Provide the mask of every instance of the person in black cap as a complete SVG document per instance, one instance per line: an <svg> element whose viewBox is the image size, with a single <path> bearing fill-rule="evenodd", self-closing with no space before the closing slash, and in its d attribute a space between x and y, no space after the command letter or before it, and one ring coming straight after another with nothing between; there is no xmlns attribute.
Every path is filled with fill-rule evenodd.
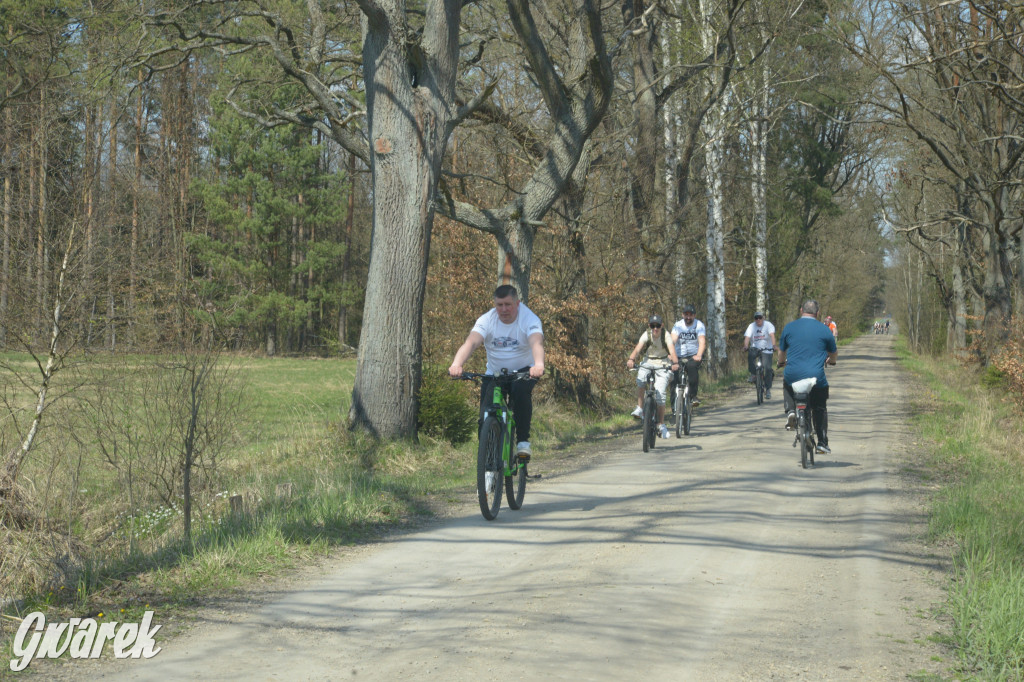
<svg viewBox="0 0 1024 682"><path fill-rule="evenodd" d="M769 399L773 379L772 358L772 352L775 346L775 328L773 324L765 319L764 313L755 312L754 321L749 325L744 334L744 349L748 355L748 370L750 374L749 381L753 384L756 359L759 354L764 354L763 363L765 370L765 398Z"/></svg>
<svg viewBox="0 0 1024 682"><path fill-rule="evenodd" d="M677 356L681 361L687 374L693 405L700 405L697 395L699 387L699 370L706 348L706 328L702 321L695 319L695 307L687 304L683 309L683 318L675 323L671 333Z"/></svg>
<svg viewBox="0 0 1024 682"><path fill-rule="evenodd" d="M637 407L632 413L633 418L642 418L642 403L647 379L650 372L654 372L657 409L657 419L659 432L662 438L669 438L668 430L664 423L665 405L668 384L679 365L672 341L663 324L661 317L655 314L650 316L647 329L643 333L627 362L627 368L632 369L639 357L647 353L637 373Z"/></svg>

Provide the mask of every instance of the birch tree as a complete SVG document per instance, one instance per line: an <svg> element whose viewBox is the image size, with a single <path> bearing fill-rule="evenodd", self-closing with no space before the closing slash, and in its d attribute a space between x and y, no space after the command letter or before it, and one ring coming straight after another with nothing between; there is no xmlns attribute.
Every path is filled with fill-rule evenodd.
<svg viewBox="0 0 1024 682"><path fill-rule="evenodd" d="M722 89L722 96L713 104L701 126L704 143L704 164L706 208L705 258L706 276L706 304L705 317L708 334L707 349L710 360L707 365L714 377L725 371L727 360L726 294L725 271L725 234L726 230L724 210L723 175L725 171L725 152L730 125L730 112L733 96L732 88L722 86L728 79L728 65L722 65L708 71L705 82L708 93ZM718 0L699 0L696 19L699 29L701 44L705 53L710 53L718 41L715 16L720 10Z"/></svg>

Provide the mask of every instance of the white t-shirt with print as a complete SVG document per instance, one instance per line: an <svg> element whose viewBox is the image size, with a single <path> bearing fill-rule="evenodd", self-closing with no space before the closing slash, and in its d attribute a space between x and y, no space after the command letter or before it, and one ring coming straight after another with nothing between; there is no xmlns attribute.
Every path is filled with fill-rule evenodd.
<svg viewBox="0 0 1024 682"><path fill-rule="evenodd" d="M763 325L759 328L755 322L752 322L745 331L744 336L751 339L750 346L756 348L767 350L772 348L772 343L769 335L775 333L775 328L773 324L764 319Z"/></svg>
<svg viewBox="0 0 1024 682"><path fill-rule="evenodd" d="M702 321L695 319L692 325L688 326L685 324L685 320L681 319L675 323L672 329L672 333L677 335L676 352L680 360L696 355L699 349L699 344L698 337L702 336L706 336L706 328Z"/></svg>
<svg viewBox="0 0 1024 682"><path fill-rule="evenodd" d="M498 374L504 369L515 371L534 364L533 355L528 342L528 337L535 333L543 333L540 318L525 305L520 303L516 320L508 324L501 322L495 307L478 318L472 330L483 336L487 359L487 373Z"/></svg>

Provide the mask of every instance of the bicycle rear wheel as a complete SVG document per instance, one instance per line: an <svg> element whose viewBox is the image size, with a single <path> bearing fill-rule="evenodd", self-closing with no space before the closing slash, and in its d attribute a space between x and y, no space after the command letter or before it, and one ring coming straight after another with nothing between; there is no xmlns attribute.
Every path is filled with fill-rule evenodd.
<svg viewBox="0 0 1024 682"><path fill-rule="evenodd" d="M505 476L505 490L507 503L510 509L517 510L521 508L525 495L527 476L527 463L517 461L512 470L512 474Z"/></svg>
<svg viewBox="0 0 1024 682"><path fill-rule="evenodd" d="M655 443L656 415L656 403L653 397L649 395L645 397L643 404L643 452L647 452L654 447Z"/></svg>
<svg viewBox="0 0 1024 682"><path fill-rule="evenodd" d="M503 473L502 451L503 443L503 423L492 415L486 418L480 432L477 462L477 478L478 496L481 512L485 519L492 520L496 517L500 508L502 489L501 481Z"/></svg>
<svg viewBox="0 0 1024 682"><path fill-rule="evenodd" d="M801 463L802 468L806 469L809 463L813 463L813 446L809 446L810 438L808 432L808 427L805 416L801 415L798 426L799 432L798 440L800 445Z"/></svg>

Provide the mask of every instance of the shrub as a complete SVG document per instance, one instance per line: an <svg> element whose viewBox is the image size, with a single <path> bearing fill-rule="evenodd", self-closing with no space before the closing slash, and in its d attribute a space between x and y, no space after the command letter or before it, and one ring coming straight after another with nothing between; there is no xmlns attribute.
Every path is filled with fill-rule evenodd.
<svg viewBox="0 0 1024 682"><path fill-rule="evenodd" d="M993 356L990 367L999 373L1002 384L1008 389L1009 393L1019 406L1024 407L1024 343L1019 335L1010 335ZM1022 320L1015 318L1010 321L1010 329L1019 329Z"/></svg>
<svg viewBox="0 0 1024 682"><path fill-rule="evenodd" d="M419 396L418 431L423 434L443 439L454 444L467 442L476 432L478 415L476 409L469 403L468 382L453 381L447 376L447 372L436 366L425 366Z"/></svg>

